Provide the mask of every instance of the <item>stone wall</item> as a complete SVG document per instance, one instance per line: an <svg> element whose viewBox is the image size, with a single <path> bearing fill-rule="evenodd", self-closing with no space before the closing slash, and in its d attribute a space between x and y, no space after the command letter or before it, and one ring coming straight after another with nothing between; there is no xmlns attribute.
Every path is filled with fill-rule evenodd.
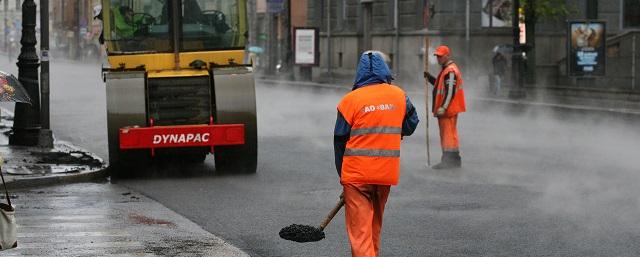
<svg viewBox="0 0 640 257"><path fill-rule="evenodd" d="M393 51L397 33L393 27L393 0L375 0L373 7L373 21L372 44L374 49L382 51L397 58L398 63L392 68L399 84L411 85L424 83L422 76L424 35L430 37L430 54L438 44L445 44L451 47L454 59L459 64L467 82L486 87L492 68L491 60L493 47L499 44L512 44L512 29L508 27L482 27L481 20L482 1L478 0L469 1L470 7L470 41L466 42L466 0L430 0L435 6L436 15L430 20L428 29L422 29L422 0L399 0L399 12L398 51ZM326 31L326 3L331 1L331 47L332 71L333 79L347 82L352 80L359 55L358 50L359 37L358 30L361 26L361 6L357 0L310 1L309 13L309 24L320 27L322 31ZM579 81L566 77L566 42L567 20L582 19L586 16L586 1L574 0L567 0L567 6L572 13L566 17L539 20L536 26L536 86L543 87L574 86L603 87L601 81ZM607 87L630 88L631 40L623 40L618 43L607 42L608 45L619 44L619 56L610 55L607 64ZM607 22L607 37L628 32L620 24L620 0L612 0L605 3L601 1L598 6L598 18ZM322 32L320 42L320 66L313 69L313 75L316 80L327 80L326 54L327 46L326 33ZM435 58L431 57L429 70L434 73L440 70L435 63ZM620 73L624 69L630 70L627 75ZM640 66L636 60L636 68ZM636 42L637 49L640 42Z"/></svg>

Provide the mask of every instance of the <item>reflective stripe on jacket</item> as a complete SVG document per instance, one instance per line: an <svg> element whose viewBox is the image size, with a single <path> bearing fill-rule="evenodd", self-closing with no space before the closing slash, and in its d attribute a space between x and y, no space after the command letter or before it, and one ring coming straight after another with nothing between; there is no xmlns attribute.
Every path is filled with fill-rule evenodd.
<svg viewBox="0 0 640 257"><path fill-rule="evenodd" d="M458 113L466 111L462 77L458 67L455 63L450 62L444 66L444 67L438 76L433 91L433 103L432 110L434 115L438 108L442 107L445 108L445 117L450 117L458 114Z"/></svg>
<svg viewBox="0 0 640 257"><path fill-rule="evenodd" d="M387 185L397 185L399 176L401 134L407 106L405 93L398 87L384 83L359 88L351 92L344 97L338 106L338 110L345 120L351 127L350 135L344 153L341 171L341 184L360 183Z"/></svg>

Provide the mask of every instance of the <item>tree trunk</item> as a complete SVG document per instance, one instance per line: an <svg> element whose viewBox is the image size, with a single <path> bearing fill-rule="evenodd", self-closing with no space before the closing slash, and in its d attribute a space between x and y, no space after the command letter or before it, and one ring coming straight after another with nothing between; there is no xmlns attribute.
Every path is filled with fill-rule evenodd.
<svg viewBox="0 0 640 257"><path fill-rule="evenodd" d="M526 41L526 45L530 46L530 50L531 51L527 52L525 83L529 85L534 85L536 82L536 52L535 43L536 39L535 30L535 26L537 21L537 17L535 13L535 0L527 0L526 5L525 11Z"/></svg>

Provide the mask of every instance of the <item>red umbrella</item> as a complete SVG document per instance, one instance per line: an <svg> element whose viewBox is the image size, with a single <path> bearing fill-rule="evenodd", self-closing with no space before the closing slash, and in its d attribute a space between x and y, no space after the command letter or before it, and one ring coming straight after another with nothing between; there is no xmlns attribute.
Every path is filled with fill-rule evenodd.
<svg viewBox="0 0 640 257"><path fill-rule="evenodd" d="M23 86L16 77L8 73L0 71L0 101L11 102L19 102L31 104L31 100Z"/></svg>

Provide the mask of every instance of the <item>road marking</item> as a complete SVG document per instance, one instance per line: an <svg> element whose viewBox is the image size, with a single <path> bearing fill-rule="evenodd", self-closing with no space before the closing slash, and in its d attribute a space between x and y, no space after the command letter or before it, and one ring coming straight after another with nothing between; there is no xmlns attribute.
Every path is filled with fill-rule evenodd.
<svg viewBox="0 0 640 257"><path fill-rule="evenodd" d="M56 242L21 243L18 244L18 249L39 249L43 248L52 249L79 249L102 248L141 248L145 246L142 243L133 241L135 242L98 242L94 243L74 244L71 242L66 243L68 244L63 244Z"/></svg>
<svg viewBox="0 0 640 257"><path fill-rule="evenodd" d="M70 215L62 216L52 216L38 215L36 216L29 216L19 217L19 223L29 223L25 221L64 221L69 220L73 221L86 220L111 220L117 217L116 216L100 215L76 215L68 216Z"/></svg>
<svg viewBox="0 0 640 257"><path fill-rule="evenodd" d="M100 250L93 250L83 251L79 253L70 253L66 256L94 256L117 257L155 257L159 255L157 255L150 253L134 253L118 254L120 253L115 254L105 253L103 248ZM17 249L9 250L3 252L2 256L10 256L33 257L39 257L58 256L62 256L59 254L53 254L48 255L36 254L25 254Z"/></svg>
<svg viewBox="0 0 640 257"><path fill-rule="evenodd" d="M96 223L92 222L80 223L53 223L31 224L23 224L18 220L17 229L43 228L47 229L52 228L62 228L66 229L71 228L81 228L85 229L94 228L111 228L115 227L119 225L123 225L122 223L118 224L119 223Z"/></svg>
<svg viewBox="0 0 640 257"><path fill-rule="evenodd" d="M17 238L35 238L42 237L46 238L57 237L127 237L132 235L130 234L119 230L109 231L102 230L100 231L94 231L72 232L40 232L26 233L18 232Z"/></svg>

